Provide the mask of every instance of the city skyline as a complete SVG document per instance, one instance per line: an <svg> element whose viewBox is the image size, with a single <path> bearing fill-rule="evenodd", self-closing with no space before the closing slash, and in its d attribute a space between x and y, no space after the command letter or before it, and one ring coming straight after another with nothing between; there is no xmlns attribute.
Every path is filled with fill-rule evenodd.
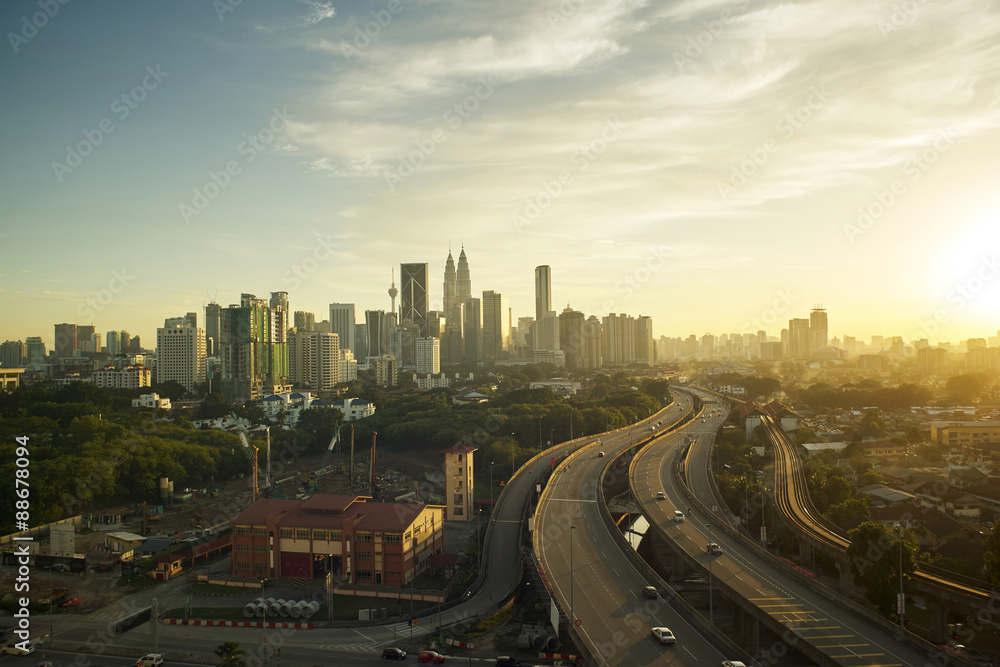
<svg viewBox="0 0 1000 667"><path fill-rule="evenodd" d="M428 263L429 310L444 310L440 281L448 248L469 250L476 296L491 289L507 297L516 318L533 313L535 266L551 265L552 309L651 316L655 336L753 331L752 322L782 304L770 336L820 301L835 315L830 337L889 335L956 342L998 329L1000 209L989 166L1000 145L1000 76L995 67L1000 21L989 2L921 3L909 12L885 3L734 1L706 3L511 2L476 10L457 0L432 3L284 2L65 5L37 26L38 3L18 0L0 7L6 39L0 81L10 90L0 163L0 296L5 312L0 338L52 337L53 323L93 324L98 331L125 330L151 343L161 320L250 293L287 292L292 309L324 314L331 303L355 303L358 322L365 310L388 310L388 273L402 263Z"/></svg>

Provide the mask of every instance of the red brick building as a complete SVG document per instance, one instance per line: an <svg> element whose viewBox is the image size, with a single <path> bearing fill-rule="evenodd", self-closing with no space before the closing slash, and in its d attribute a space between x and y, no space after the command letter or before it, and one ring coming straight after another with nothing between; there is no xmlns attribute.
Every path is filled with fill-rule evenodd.
<svg viewBox="0 0 1000 667"><path fill-rule="evenodd" d="M305 500L261 499L232 520L232 574L239 576L313 578L332 571L335 580L351 583L399 586L410 582L426 565L426 561L443 550L444 507L440 506L391 503L368 503L369 497L344 495L315 495Z"/></svg>

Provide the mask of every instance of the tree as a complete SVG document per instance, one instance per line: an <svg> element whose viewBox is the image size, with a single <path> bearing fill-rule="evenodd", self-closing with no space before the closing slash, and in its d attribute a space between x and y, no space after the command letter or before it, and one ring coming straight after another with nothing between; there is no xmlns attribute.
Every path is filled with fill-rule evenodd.
<svg viewBox="0 0 1000 667"><path fill-rule="evenodd" d="M852 571L866 588L866 597L879 608L880 613L891 619L895 616L894 612L900 577L900 557L902 557L902 576L907 579L916 569L916 546L910 532L902 539L895 533L892 528L881 523L868 521L861 524L849 533L851 543L846 552L851 563Z"/></svg>
<svg viewBox="0 0 1000 667"><path fill-rule="evenodd" d="M949 378L946 383L946 388L948 392L957 402L964 403L971 403L977 399L988 384L990 380L984 374L976 373L977 374L960 375Z"/></svg>
<svg viewBox="0 0 1000 667"><path fill-rule="evenodd" d="M846 528L860 518L863 522L870 518L870 511L866 500L859 497L853 497L830 506L825 515L829 519L842 528Z"/></svg>
<svg viewBox="0 0 1000 667"><path fill-rule="evenodd" d="M996 583L1000 583L1000 532L999 527L995 521L993 528L993 532L984 542L987 550L984 556L984 562L986 575L991 582Z"/></svg>
<svg viewBox="0 0 1000 667"><path fill-rule="evenodd" d="M231 641L226 641L213 651L221 660L217 663L217 667L244 667L245 663L242 657L246 652L239 648L239 644Z"/></svg>

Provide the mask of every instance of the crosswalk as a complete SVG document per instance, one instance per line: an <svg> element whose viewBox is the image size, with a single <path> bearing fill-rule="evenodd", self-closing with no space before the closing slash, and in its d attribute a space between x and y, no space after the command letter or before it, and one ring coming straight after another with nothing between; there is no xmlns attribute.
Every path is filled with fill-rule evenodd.
<svg viewBox="0 0 1000 667"><path fill-rule="evenodd" d="M404 622L383 626L388 630L394 631L399 636L407 638L412 635L414 637L430 633L429 630L422 626L411 626L407 623Z"/></svg>

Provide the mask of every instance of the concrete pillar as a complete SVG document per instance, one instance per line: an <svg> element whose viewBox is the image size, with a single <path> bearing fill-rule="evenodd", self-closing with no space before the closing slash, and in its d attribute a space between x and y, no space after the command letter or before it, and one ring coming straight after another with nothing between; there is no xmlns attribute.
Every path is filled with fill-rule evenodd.
<svg viewBox="0 0 1000 667"><path fill-rule="evenodd" d="M759 622L755 615L749 613L737 606L733 606L733 638L736 643L744 647L748 653L756 654L760 651L759 632Z"/></svg>
<svg viewBox="0 0 1000 667"><path fill-rule="evenodd" d="M948 608L944 603L937 601L927 599L926 603L929 611L929 628L932 643L939 644L945 644L949 638L947 631L947 616Z"/></svg>
<svg viewBox="0 0 1000 667"><path fill-rule="evenodd" d="M800 539L798 544L799 546L799 558L802 564L807 568L811 567L812 559L812 548L811 544L804 540Z"/></svg>
<svg viewBox="0 0 1000 667"><path fill-rule="evenodd" d="M849 596L854 593L854 583L853 572L852 574L850 563L846 561L839 561L836 563L839 573L839 580L840 592L845 595Z"/></svg>

